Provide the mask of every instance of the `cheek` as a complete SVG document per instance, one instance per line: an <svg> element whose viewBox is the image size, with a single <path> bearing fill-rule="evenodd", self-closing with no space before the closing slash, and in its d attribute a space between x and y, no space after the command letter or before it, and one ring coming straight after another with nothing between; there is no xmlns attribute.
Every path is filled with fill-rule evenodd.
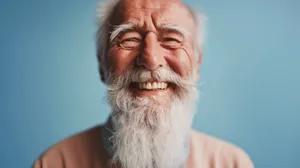
<svg viewBox="0 0 300 168"><path fill-rule="evenodd" d="M193 64L192 53L187 52L187 50L183 48L172 51L166 58L166 59L170 67L177 73L182 77L188 77L188 75L192 72L193 68Z"/></svg>
<svg viewBox="0 0 300 168"><path fill-rule="evenodd" d="M127 70L129 66L133 63L136 57L137 53L134 51L118 49L111 49L108 53L108 65L110 65L110 69L113 71L114 75L119 76Z"/></svg>

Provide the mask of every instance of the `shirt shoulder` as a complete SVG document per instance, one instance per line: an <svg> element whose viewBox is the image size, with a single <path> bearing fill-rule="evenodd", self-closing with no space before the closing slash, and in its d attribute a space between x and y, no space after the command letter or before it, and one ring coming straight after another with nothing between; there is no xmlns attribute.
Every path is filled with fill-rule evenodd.
<svg viewBox="0 0 300 168"><path fill-rule="evenodd" d="M191 142L191 152L193 159L198 159L199 164L200 164L206 168L255 168L248 154L242 149L230 143L212 136L202 133L196 131L192 131Z"/></svg>
<svg viewBox="0 0 300 168"><path fill-rule="evenodd" d="M97 126L83 131L69 137L61 141L47 149L34 163L32 167L35 168L69 168L90 167L102 167L103 164L106 157L102 146L101 139L101 126Z"/></svg>

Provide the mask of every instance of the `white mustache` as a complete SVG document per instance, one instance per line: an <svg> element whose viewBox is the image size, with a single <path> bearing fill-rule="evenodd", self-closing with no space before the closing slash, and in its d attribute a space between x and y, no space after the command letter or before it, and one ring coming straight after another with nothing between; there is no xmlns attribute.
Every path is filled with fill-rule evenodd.
<svg viewBox="0 0 300 168"><path fill-rule="evenodd" d="M115 90L117 86L119 89L127 87L132 83L137 82L157 81L158 82L169 82L174 84L179 88L183 89L187 89L187 87L197 87L197 85L193 83L193 81L184 79L179 75L173 71L169 68L158 68L157 70L151 71L144 68L132 68L132 67L127 70L120 76L117 77L113 75L112 71L111 70L109 74L108 84L108 88L110 91L113 87Z"/></svg>

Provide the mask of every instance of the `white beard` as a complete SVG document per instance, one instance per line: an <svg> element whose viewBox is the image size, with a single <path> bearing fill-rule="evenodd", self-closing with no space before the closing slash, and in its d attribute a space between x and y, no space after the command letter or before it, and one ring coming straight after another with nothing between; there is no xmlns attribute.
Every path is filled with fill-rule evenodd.
<svg viewBox="0 0 300 168"><path fill-rule="evenodd" d="M197 95L197 89L190 84L194 82L194 78L189 81L184 81L175 73L168 69L160 69L152 73L144 69L136 69L130 68L125 74L119 77L113 77L112 72L109 73L108 88L108 101L111 106L113 111L112 116L112 123L115 131L111 139L113 146L113 154L112 163L118 164L123 168L176 168L184 165L188 153L189 141L189 137L192 121L194 114L194 106ZM164 106L158 104L155 97L134 97L128 89L130 82L142 82L153 79L160 81L167 81L175 83L177 87L171 97L163 103Z"/></svg>

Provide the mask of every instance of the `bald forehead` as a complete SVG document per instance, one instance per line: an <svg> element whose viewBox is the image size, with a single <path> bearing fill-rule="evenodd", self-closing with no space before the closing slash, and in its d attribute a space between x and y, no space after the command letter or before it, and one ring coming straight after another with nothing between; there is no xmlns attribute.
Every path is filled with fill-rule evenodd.
<svg viewBox="0 0 300 168"><path fill-rule="evenodd" d="M155 9L166 8L171 5L177 5L182 7L186 7L185 6L182 2L183 1L177 0L120 0L119 3L120 7L123 7L123 9L127 9L132 7L142 9Z"/></svg>
<svg viewBox="0 0 300 168"><path fill-rule="evenodd" d="M175 22L179 22L185 20L185 24L193 24L193 18L191 14L185 5L179 0L120 0L115 9L114 15L113 19L114 25L122 23L128 21L128 20L133 21L140 22L140 24L145 24L144 20L148 18L152 18L153 22L157 24L162 24L166 22L173 24L178 24Z"/></svg>

